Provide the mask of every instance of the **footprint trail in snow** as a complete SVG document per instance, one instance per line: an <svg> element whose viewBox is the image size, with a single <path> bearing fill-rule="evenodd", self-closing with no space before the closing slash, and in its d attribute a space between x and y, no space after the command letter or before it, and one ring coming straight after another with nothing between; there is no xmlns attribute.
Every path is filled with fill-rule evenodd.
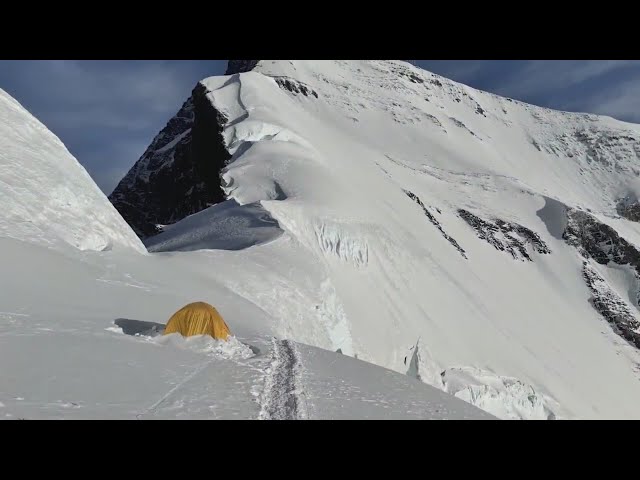
<svg viewBox="0 0 640 480"><path fill-rule="evenodd" d="M266 376L262 400L262 407L258 419L271 420L294 420L307 419L307 414L302 395L300 372L301 366L299 355L294 345L288 340L274 340L272 353L273 359Z"/></svg>

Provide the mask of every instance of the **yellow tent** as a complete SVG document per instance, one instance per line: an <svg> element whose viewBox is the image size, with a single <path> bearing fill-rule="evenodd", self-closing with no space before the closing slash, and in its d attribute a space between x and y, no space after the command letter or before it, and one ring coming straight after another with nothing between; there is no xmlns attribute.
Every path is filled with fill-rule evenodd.
<svg viewBox="0 0 640 480"><path fill-rule="evenodd" d="M212 306L203 302L197 302L186 305L176 312L169 320L165 329L164 334L179 333L184 336L203 335L209 335L216 339L227 340L230 334L229 328L217 310Z"/></svg>

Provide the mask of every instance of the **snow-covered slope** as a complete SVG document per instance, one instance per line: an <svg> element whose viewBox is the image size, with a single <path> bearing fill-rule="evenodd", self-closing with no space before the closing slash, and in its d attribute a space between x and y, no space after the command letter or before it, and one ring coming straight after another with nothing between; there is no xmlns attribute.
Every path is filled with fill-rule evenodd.
<svg viewBox="0 0 640 480"><path fill-rule="evenodd" d="M218 283L213 265L220 262L205 255L160 256L141 255L134 252L82 252L69 248L57 250L0 236L0 255L3 267L0 277L0 398L0 419L291 419L340 418L491 419L489 415L463 401L406 376L335 353L271 337L272 319L261 309ZM170 314L192 299L205 299L215 304L236 336L227 343L201 337L182 338L178 335L159 336Z"/></svg>
<svg viewBox="0 0 640 480"><path fill-rule="evenodd" d="M145 247L59 140L5 93L0 92L0 265L0 419L77 418L245 418L284 419L351 418L487 419L494 418L463 401L409 377L334 352L324 351L277 336L279 321L287 321L300 310L294 309L278 320L243 295L242 289L228 289L234 273L223 278L222 272L232 272L239 267L254 274L254 286L258 286L261 269L254 258L232 251L148 255ZM184 220L166 231L172 237L158 247L193 250L203 245L233 250L265 245L281 236L283 232L260 205L241 206L231 200ZM160 336L168 317L178 308L196 299L212 302L224 316L235 336L227 343L203 337Z"/></svg>
<svg viewBox="0 0 640 480"><path fill-rule="evenodd" d="M82 250L103 250L119 246L144 252L144 246L85 170L68 151L59 139L4 91L0 89L0 207L0 235L31 241L51 246L62 241Z"/></svg>
<svg viewBox="0 0 640 480"><path fill-rule="evenodd" d="M225 241L216 238L225 209L218 206L180 222L146 243L157 252L210 247L218 281L270 314L276 335L343 353L413 376L505 418L640 418L640 354L631 343L638 330L638 280L635 245L640 244L640 226L631 220L639 170L640 126L598 116L552 111L481 92L398 61L230 61L228 75L203 79L193 92L209 102L205 110L212 152L222 145L230 158L191 155L188 165L198 165L210 159L220 175L197 176L198 191L213 192L222 187L235 219L260 217L259 228L280 229L281 234L243 244L244 250L227 251ZM129 220L137 228L177 221L175 204L158 207L143 192L156 189L153 174L177 178L183 173L172 158L179 145L202 141L188 129L199 122L197 113L191 123L163 138L131 171L114 199L137 199L128 209L159 212L157 217ZM185 216L201 211L204 200L182 195L179 211ZM196 258L205 252L178 253Z"/></svg>

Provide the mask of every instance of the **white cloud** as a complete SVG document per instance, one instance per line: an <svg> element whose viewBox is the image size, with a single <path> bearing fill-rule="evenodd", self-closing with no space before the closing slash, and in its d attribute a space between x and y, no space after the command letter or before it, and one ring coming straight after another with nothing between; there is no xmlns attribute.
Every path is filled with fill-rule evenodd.
<svg viewBox="0 0 640 480"><path fill-rule="evenodd" d="M634 78L626 80L620 84L599 90L597 94L588 99L584 99L580 106L582 111L611 116L620 119L625 119L629 121L640 122L640 74ZM577 108L577 102L573 103Z"/></svg>
<svg viewBox="0 0 640 480"><path fill-rule="evenodd" d="M634 60L534 60L518 62L504 60L488 61L473 60L471 61L419 61L421 66L463 83L499 94L555 109L603 114L630 121L640 121L640 61Z"/></svg>
<svg viewBox="0 0 640 480"><path fill-rule="evenodd" d="M141 123L157 121L158 117L168 117L178 110L206 69L202 63L187 61L98 61L92 62L69 60L62 61L53 60L49 61L2 61L0 66L4 71L0 76L8 85L9 94L24 98L38 117L53 119L58 129L66 127L65 121L69 123L69 128L76 128L84 122L92 127L119 128L130 128Z"/></svg>
<svg viewBox="0 0 640 480"><path fill-rule="evenodd" d="M608 73L615 70L632 65L640 65L640 62L633 60L582 60L578 61L570 60L539 60L528 62L525 67L518 70L513 75L509 75L502 79L496 78L496 91L516 98L553 93L563 89L576 86L581 83Z"/></svg>

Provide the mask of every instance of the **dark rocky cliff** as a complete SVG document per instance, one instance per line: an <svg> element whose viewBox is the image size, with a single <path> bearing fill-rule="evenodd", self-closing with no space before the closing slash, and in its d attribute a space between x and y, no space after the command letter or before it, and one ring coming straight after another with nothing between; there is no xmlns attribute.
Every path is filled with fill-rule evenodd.
<svg viewBox="0 0 640 480"><path fill-rule="evenodd" d="M223 141L222 130L227 118L216 110L206 96L207 92L205 86L198 82L191 96L166 126L155 138L149 147L118 185L108 198L142 239L161 232L159 226L173 223L189 215L202 210L225 199L220 183L219 173L230 156Z"/></svg>

